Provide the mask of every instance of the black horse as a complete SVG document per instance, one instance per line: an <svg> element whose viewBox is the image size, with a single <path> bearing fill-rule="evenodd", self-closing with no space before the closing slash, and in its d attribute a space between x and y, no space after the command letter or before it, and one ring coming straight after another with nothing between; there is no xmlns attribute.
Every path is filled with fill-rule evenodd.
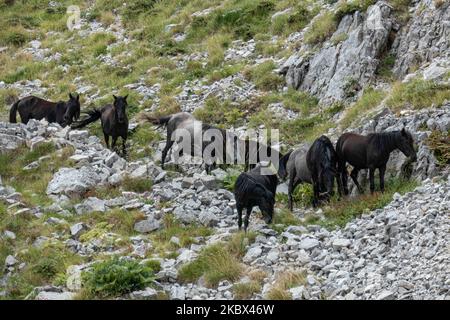
<svg viewBox="0 0 450 320"><path fill-rule="evenodd" d="M242 213L243 209L246 209L246 215L244 221L244 230L247 231L250 215L254 206L258 206L263 214L265 222L269 224L272 222L274 209L276 189L278 182L277 174L265 175L261 175L261 167L258 166L249 171L241 173L236 181L234 189L234 193L236 201L236 206L238 214L238 226L240 231L242 224Z"/></svg>
<svg viewBox="0 0 450 320"><path fill-rule="evenodd" d="M350 133L343 134L337 141L336 149L339 159L339 164L338 169L341 174L345 194L349 194L347 183L347 175L346 162L352 165L353 169L350 175L358 189L359 193L363 193L363 190L357 180L360 169L369 169L370 190L372 194L375 189L374 175L375 169L379 169L380 181L380 189L384 193L385 184L384 177L388 160L391 152L398 149L413 162L417 159L413 138L411 134L403 128L402 130L382 133L373 133L366 136Z"/></svg>
<svg viewBox="0 0 450 320"><path fill-rule="evenodd" d="M306 155L306 161L308 169L311 175L314 193L313 204L314 208L318 204L320 199L324 197L327 201L334 193L334 180L337 179L338 189L340 195L341 193L341 181L337 170L338 162L338 156L331 142L328 137L323 135L315 140Z"/></svg>
<svg viewBox="0 0 450 320"><path fill-rule="evenodd" d="M128 134L128 127L129 121L126 113L126 109L128 105L127 100L128 95L123 97L113 95L114 99L114 104L109 104L100 109L95 109L85 112L90 116L85 119L79 121L73 124L70 128L76 129L81 128L101 118L102 128L106 145L109 148L115 149L118 137L122 137L122 152L125 157L126 153L126 142ZM112 138L112 145L110 148L110 135Z"/></svg>
<svg viewBox="0 0 450 320"><path fill-rule="evenodd" d="M60 101L56 103L48 101L35 96L28 96L20 99L12 105L10 112L10 123L16 123L17 121L16 116L18 111L21 118L22 123L27 124L30 119L40 120L45 118L49 122L56 122L63 126L70 125L73 121L78 119L80 115L80 109L79 94L75 97L70 93L68 102Z"/></svg>

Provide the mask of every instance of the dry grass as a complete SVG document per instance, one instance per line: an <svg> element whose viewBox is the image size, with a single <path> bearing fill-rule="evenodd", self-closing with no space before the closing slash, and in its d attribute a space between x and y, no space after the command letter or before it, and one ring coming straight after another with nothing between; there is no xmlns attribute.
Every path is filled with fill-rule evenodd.
<svg viewBox="0 0 450 320"><path fill-rule="evenodd" d="M303 271L299 271L287 270L287 271L280 273L277 278L274 284L267 294L265 298L272 300L287 300L292 299L292 297L288 290L292 288L297 286L306 284L306 273Z"/></svg>

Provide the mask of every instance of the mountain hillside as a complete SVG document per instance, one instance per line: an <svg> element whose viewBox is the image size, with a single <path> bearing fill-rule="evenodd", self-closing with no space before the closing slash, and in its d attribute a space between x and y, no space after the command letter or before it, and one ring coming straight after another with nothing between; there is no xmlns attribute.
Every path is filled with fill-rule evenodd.
<svg viewBox="0 0 450 320"><path fill-rule="evenodd" d="M84 1L2 0L0 10L0 299L449 299L450 122L450 2L445 0L282 0L198 1L174 0ZM351 196L340 201L336 196L319 208L311 208L312 186L300 185L294 195L294 211L288 210L285 181L278 186L273 224L267 225L257 209L251 216L248 233L238 231L233 184L244 166L228 166L206 173L204 166L189 164L175 165L172 153L163 170L160 163L167 130L141 121L142 112L162 116L185 110L204 122L242 135L247 129L279 129L282 152L310 143L324 133L335 143L343 132L367 133L408 129L416 142L417 162L406 167L406 157L397 150L391 154L386 173L386 192L368 193L368 172L360 173L360 181L367 193L360 195L350 181ZM82 112L113 102L113 95L128 95L129 136L127 157L106 148L99 121L80 130L32 119L26 124L9 123L9 111L14 101L32 94L52 101L67 100L69 93L79 93Z"/></svg>

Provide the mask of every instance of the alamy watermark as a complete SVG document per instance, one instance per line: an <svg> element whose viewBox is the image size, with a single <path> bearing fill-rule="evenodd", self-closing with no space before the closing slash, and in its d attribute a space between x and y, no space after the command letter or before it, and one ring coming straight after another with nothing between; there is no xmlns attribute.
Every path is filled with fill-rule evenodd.
<svg viewBox="0 0 450 320"><path fill-rule="evenodd" d="M196 164L203 162L208 165L214 164L247 164L252 165L261 164L261 174L266 175L273 174L274 170L278 170L280 156L279 145L279 131L275 129L269 130L261 130L258 134L253 130L247 130L243 137L239 137L232 132L215 128L204 129L201 122L195 121L191 127L187 128L178 128L172 134L171 139L175 144L173 151L173 155L175 163Z"/></svg>

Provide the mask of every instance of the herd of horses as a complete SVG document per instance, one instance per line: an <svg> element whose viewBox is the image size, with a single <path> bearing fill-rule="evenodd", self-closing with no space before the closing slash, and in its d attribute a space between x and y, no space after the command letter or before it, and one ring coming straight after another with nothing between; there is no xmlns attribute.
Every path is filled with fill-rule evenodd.
<svg viewBox="0 0 450 320"><path fill-rule="evenodd" d="M347 163L353 167L350 175L359 192L364 193L358 181L358 172L363 169L369 169L370 193L375 191L374 171L379 169L380 188L383 193L385 185L384 177L390 153L395 150L399 150L412 162L416 161L416 152L412 134L403 128L402 130L364 135L345 133L340 136L335 147L328 137L322 135L310 145L306 144L283 155L276 149L257 141L252 144L248 137L243 141L244 149L245 170L237 178L234 189L239 229L242 229L242 214L245 209L244 230L247 230L250 214L255 206L259 207L267 224L272 222L273 216L276 190L279 180L288 180L288 209L293 210L293 192L300 183L308 183L313 185L313 197L312 204L315 208L321 201L328 201L334 194L334 185L336 179L339 196L349 195ZM107 148L115 149L118 138L122 137L122 153L126 156L126 142L128 134L127 96L113 96L113 103L106 105L100 109L94 109L84 112L88 115L80 120L80 97L69 94L69 101L52 102L33 96L22 98L13 104L10 111L10 122L15 123L17 111L25 124L31 119L39 120L43 119L76 129L81 128L100 119ZM239 138L229 131L199 121L191 113L181 112L172 115L157 117L143 113L141 119L159 126L166 126L167 132L166 144L162 152L161 166L164 168L166 156L175 142L174 133L181 129L194 137L196 125L202 134L213 128L218 133L217 142L223 144L224 154L227 149L225 145L231 141L235 145ZM278 161L277 170L271 174L263 173L259 157L261 147L270 155L276 154ZM225 154L218 155L213 152L211 159L203 159L208 173L217 165L219 157L225 159ZM200 145L194 145L195 139L191 139L191 155L195 155L196 148L203 152L208 145L202 139ZM256 154L256 164L248 159ZM231 163L237 163L236 152ZM112 136L112 145L109 144Z"/></svg>

